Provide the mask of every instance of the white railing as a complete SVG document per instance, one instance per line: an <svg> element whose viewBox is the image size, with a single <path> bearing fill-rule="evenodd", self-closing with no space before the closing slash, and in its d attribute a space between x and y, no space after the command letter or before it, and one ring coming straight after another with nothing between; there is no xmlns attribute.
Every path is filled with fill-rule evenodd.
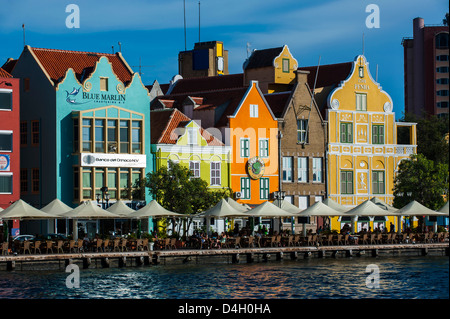
<svg viewBox="0 0 450 319"><path fill-rule="evenodd" d="M395 148L395 153L398 155L402 155L409 156L417 153L417 145L396 145Z"/></svg>

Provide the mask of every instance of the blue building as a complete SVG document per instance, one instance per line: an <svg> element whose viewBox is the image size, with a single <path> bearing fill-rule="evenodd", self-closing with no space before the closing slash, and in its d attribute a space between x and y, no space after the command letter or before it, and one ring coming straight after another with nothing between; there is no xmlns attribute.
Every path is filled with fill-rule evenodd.
<svg viewBox="0 0 450 319"><path fill-rule="evenodd" d="M136 179L143 177L153 169L153 160L150 150L150 99L148 90L143 84L138 73L134 73L120 52L113 54L34 48L26 46L12 70L12 75L21 81L21 152L21 198L36 207L41 208L57 197L72 208L87 200L101 201L109 198L110 205L120 198L132 206L138 201L149 201L147 192L142 191L139 197L131 189Z"/></svg>

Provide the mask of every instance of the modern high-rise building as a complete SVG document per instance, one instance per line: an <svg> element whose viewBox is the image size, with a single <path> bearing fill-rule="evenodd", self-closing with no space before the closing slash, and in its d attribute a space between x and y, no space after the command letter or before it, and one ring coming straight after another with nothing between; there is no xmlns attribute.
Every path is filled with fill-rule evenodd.
<svg viewBox="0 0 450 319"><path fill-rule="evenodd" d="M411 113L421 116L425 114L441 117L449 115L449 31L448 26L440 25L424 25L424 19L418 17L413 20L413 38L403 38L402 43L404 50L404 72L405 94L405 113Z"/></svg>

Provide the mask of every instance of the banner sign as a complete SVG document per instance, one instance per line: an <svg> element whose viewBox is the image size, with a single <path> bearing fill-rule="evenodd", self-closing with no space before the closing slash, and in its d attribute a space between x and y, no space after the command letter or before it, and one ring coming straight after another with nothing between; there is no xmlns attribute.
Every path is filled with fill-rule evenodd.
<svg viewBox="0 0 450 319"><path fill-rule="evenodd" d="M88 167L108 167L145 168L146 166L146 155L126 154L116 154L94 153L81 153L81 161L80 165Z"/></svg>
<svg viewBox="0 0 450 319"><path fill-rule="evenodd" d="M0 171L10 171L10 156L5 154L0 154Z"/></svg>

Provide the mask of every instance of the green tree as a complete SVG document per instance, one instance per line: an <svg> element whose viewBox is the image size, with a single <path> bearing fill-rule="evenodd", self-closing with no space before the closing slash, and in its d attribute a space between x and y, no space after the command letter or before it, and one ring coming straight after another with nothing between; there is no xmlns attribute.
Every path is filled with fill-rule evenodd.
<svg viewBox="0 0 450 319"><path fill-rule="evenodd" d="M148 173L145 179L136 182L134 187L138 189L144 186L149 189L149 194L161 205L168 210L188 215L196 214L212 207L221 199L231 195L232 191L228 188L212 190L208 188L208 183L204 180L200 178L194 178L191 170L177 163L170 162L170 170L166 165L155 171ZM193 220L190 219L187 228Z"/></svg>
<svg viewBox="0 0 450 319"><path fill-rule="evenodd" d="M394 180L394 207L399 208L403 207L413 200L414 200L431 209L436 210L444 205L444 196L448 196L448 178L449 176L448 165L444 163L436 163L421 154L416 155L411 155L411 159L400 161L398 173Z"/></svg>
<svg viewBox="0 0 450 319"><path fill-rule="evenodd" d="M418 117L413 114L406 113L401 121L408 122L413 122L417 123L417 153L422 154L428 159L433 161L436 163L442 163L449 164L449 145L446 136L449 131L449 119L445 117L439 118L436 116L428 116ZM398 136L398 144L409 144L409 133L403 132L399 129Z"/></svg>

